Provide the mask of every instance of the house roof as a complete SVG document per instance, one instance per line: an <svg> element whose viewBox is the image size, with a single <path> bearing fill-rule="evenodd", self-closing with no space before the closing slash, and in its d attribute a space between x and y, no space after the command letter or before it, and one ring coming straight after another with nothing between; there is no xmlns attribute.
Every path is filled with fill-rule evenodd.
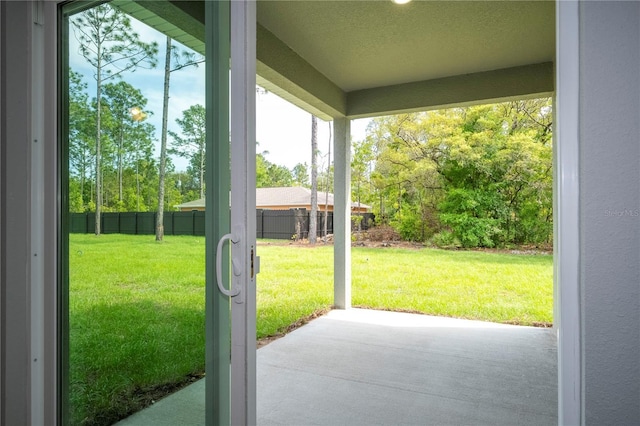
<svg viewBox="0 0 640 426"><path fill-rule="evenodd" d="M206 199L203 198L199 199L180 204L175 206L177 208L182 209L195 208L193 209L200 208L204 208L205 206L205 200Z"/></svg>
<svg viewBox="0 0 640 426"><path fill-rule="evenodd" d="M292 208L300 208L311 205L311 190L303 187L277 187L273 188L256 188L256 204L257 208L265 208L277 206L289 206ZM318 204L320 209L326 204L334 206L334 196L331 192L327 195L324 191L318 191ZM205 208L205 199L199 199L175 206L180 209L197 208ZM361 203L360 208L370 208L371 206ZM351 203L352 208L358 208L358 203Z"/></svg>

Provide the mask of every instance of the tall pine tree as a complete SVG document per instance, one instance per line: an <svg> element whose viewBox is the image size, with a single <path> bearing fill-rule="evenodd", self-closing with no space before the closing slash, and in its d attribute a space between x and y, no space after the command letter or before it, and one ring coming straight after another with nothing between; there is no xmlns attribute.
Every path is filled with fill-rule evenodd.
<svg viewBox="0 0 640 426"><path fill-rule="evenodd" d="M155 67L158 48L156 43L145 43L140 40L138 34L133 31L130 19L126 14L106 4L102 4L76 15L71 21L74 28L74 33L79 43L79 52L94 69L94 77L96 81L96 94L95 165L96 195L95 234L100 236L101 230L100 225L101 219L102 197L101 147L102 129L102 99L103 85L109 80L120 77L124 72L132 72L140 66Z"/></svg>

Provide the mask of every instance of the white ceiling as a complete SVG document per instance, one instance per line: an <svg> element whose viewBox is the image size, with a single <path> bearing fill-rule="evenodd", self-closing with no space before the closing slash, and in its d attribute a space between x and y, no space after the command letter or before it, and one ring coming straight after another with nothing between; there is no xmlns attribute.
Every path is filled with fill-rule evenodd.
<svg viewBox="0 0 640 426"><path fill-rule="evenodd" d="M345 92L368 88L378 87L553 61L555 54L555 3L550 1L416 1L399 6L389 1L267 1L258 1L258 22Z"/></svg>
<svg viewBox="0 0 640 426"><path fill-rule="evenodd" d="M397 5L388 0L337 1L331 0L258 0L257 5L257 80L266 88L323 119L344 116L361 117L536 96L548 95L554 91L553 63L555 59L555 1L414 1L405 5ZM184 43L203 51L204 32L204 5L203 1L173 1L115 0L119 7L167 33L183 32Z"/></svg>

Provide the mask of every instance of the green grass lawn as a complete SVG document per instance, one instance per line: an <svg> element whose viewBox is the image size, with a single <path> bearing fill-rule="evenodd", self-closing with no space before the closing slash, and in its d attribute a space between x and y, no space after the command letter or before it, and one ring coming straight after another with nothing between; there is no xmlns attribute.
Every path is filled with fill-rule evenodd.
<svg viewBox="0 0 640 426"><path fill-rule="evenodd" d="M153 236L107 235L99 236L73 234L70 241L70 404L73 424L109 424L148 403L151 390L163 385L170 386L204 371L204 237L167 236L162 244L155 243ZM353 303L357 306L415 311L431 314L522 324L548 323L552 322L552 256L515 255L461 251L354 248L352 252ZM280 333L293 323L319 310L330 308L333 296L333 246L261 245L257 248L263 269L258 276L257 321L258 338Z"/></svg>
<svg viewBox="0 0 640 426"><path fill-rule="evenodd" d="M179 381L191 373L203 371L204 361L204 238L190 237L167 237L163 244L156 244L153 236L104 235L99 237L91 235L70 235L70 292L69 296L70 348L70 410L73 424L109 424L145 404L145 393L155 386Z"/></svg>

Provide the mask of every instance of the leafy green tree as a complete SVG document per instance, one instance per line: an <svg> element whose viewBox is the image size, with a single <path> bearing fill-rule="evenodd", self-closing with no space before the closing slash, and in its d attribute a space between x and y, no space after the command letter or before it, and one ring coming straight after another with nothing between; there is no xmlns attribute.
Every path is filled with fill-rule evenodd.
<svg viewBox="0 0 640 426"><path fill-rule="evenodd" d="M307 163L299 163L294 166L292 172L293 178L293 182L296 186L309 187L309 169Z"/></svg>
<svg viewBox="0 0 640 426"><path fill-rule="evenodd" d="M187 169L197 183L199 190L199 198L204 198L205 194L204 176L205 170L206 125L206 110L202 105L196 104L183 111L182 117L175 120L181 130L180 134L170 131L168 133L173 139L168 153L185 158L189 160L189 165Z"/></svg>
<svg viewBox="0 0 640 426"><path fill-rule="evenodd" d="M352 144L351 173L352 198L358 205L370 202L370 193L366 193L366 187L369 181L369 177L373 161L375 158L373 139L369 138L362 141L357 141Z"/></svg>
<svg viewBox="0 0 640 426"><path fill-rule="evenodd" d="M264 152L256 154L256 187L259 188L270 187L268 172L268 167L269 163L265 156L267 154Z"/></svg>
<svg viewBox="0 0 640 426"><path fill-rule="evenodd" d="M169 156L166 163L165 187L164 208L165 211L171 211L175 210L175 206L189 200L184 199L182 192L182 184L181 177L186 174L180 172L176 172L175 167Z"/></svg>
<svg viewBox="0 0 640 426"><path fill-rule="evenodd" d="M73 200L73 211L80 212L87 210L89 204L92 200L92 192L91 176L95 153L95 137L94 133L95 125L95 114L89 102L87 91L87 84L83 80L81 74L70 70L69 78L69 165L71 178L77 180L70 187L70 196Z"/></svg>
<svg viewBox="0 0 640 426"><path fill-rule="evenodd" d="M104 85L103 98L104 106L108 109L109 115L105 128L115 146L115 164L118 186L118 199L119 205L116 210L123 210L123 188L124 170L126 166L137 165L141 156L147 155L152 152L154 125L137 120L141 112L133 113L131 111L144 111L148 100L143 96L142 92L124 81L120 81Z"/></svg>
<svg viewBox="0 0 640 426"><path fill-rule="evenodd" d="M466 247L490 247L507 244L543 244L549 242L552 234L551 137L552 119L550 99L539 99L411 114L404 114L376 119L368 132L376 151L375 167L370 176L371 199L380 217L389 220L405 238L424 240L434 233L444 233L437 240L455 241Z"/></svg>
<svg viewBox="0 0 640 426"><path fill-rule="evenodd" d="M102 132L102 96L103 84L108 80L120 77L124 72L132 72L140 66L154 67L157 50L157 43L145 43L140 40L138 34L133 31L129 17L125 14L107 4L101 4L74 16L71 20L79 46L80 53L94 69L94 77L96 81L95 176L96 184L95 231L96 235L100 235L100 217L103 200L101 160L102 148L101 144Z"/></svg>
<svg viewBox="0 0 640 426"><path fill-rule="evenodd" d="M292 186L293 182L292 174L290 170L283 166L271 163L267 169L267 173L269 177L271 187L287 187Z"/></svg>
<svg viewBox="0 0 640 426"><path fill-rule="evenodd" d="M290 170L283 166L272 163L265 157L269 153L265 151L256 155L256 187L260 188L273 187L285 187L292 186L294 182L293 176Z"/></svg>

